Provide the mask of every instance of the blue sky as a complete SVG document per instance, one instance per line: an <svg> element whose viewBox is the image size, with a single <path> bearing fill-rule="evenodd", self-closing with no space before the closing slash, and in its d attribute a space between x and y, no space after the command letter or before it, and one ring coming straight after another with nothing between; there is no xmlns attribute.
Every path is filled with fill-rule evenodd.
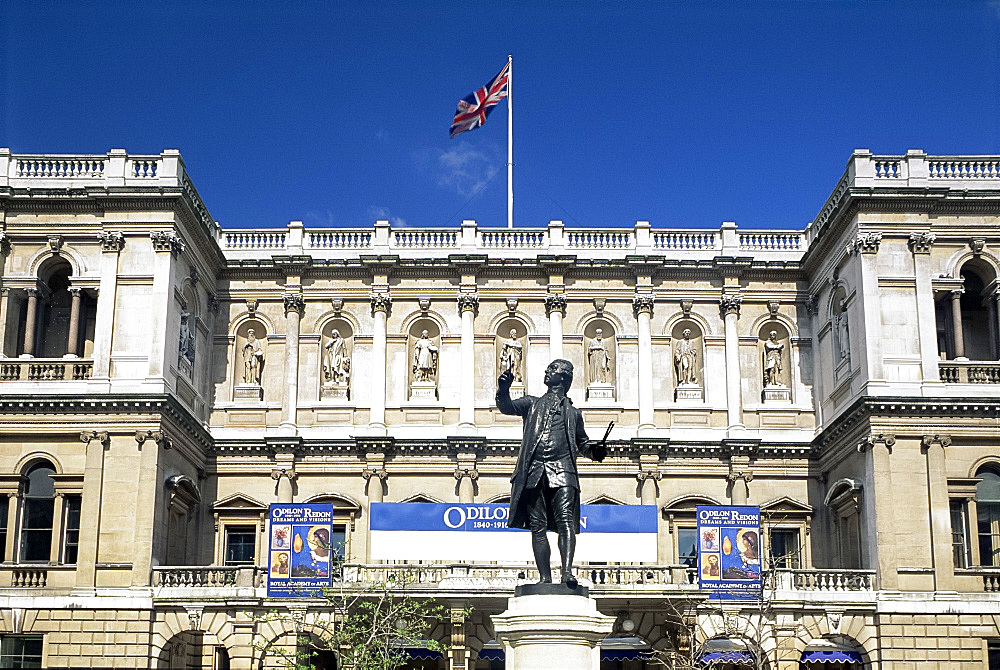
<svg viewBox="0 0 1000 670"><path fill-rule="evenodd" d="M457 226L462 218L476 218L482 226L503 226L506 220L506 108L497 109L484 127L448 140L448 128L458 99L486 83L514 55L515 225L538 226L559 217L570 226L631 226L636 219L650 219L655 227L713 227L732 219L742 228L801 228L815 216L856 146L896 155L914 147L933 153L1000 153L1000 5L996 2L469 2L48 2L0 1L0 145L25 153L102 153L115 146L144 154L177 147L212 214L226 227L276 227L298 218L308 226L369 226L376 217L411 226Z"/></svg>

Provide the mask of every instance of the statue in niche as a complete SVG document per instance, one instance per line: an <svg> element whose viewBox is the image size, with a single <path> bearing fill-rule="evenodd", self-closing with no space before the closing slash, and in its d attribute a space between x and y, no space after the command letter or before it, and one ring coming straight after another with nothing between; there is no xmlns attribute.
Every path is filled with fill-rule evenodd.
<svg viewBox="0 0 1000 670"><path fill-rule="evenodd" d="M784 344L777 342L777 331L771 330L768 338L764 343L764 350L762 355L763 381L765 387L782 385L780 378L782 370L782 352L784 348Z"/></svg>
<svg viewBox="0 0 1000 670"><path fill-rule="evenodd" d="M590 366L590 384L605 384L609 382L611 362L610 354L608 350L607 343L603 338L602 329L598 328L595 335L588 348L588 355Z"/></svg>
<svg viewBox="0 0 1000 670"><path fill-rule="evenodd" d="M437 373L439 349L428 337L428 330L422 330L420 338L414 343L413 366L413 372L415 381L420 382L434 381Z"/></svg>
<svg viewBox="0 0 1000 670"><path fill-rule="evenodd" d="M325 381L337 384L347 385L349 382L351 366L351 359L347 351L347 341L341 337L339 330L333 329L329 340L325 346L325 354L323 364L323 371Z"/></svg>
<svg viewBox="0 0 1000 670"><path fill-rule="evenodd" d="M181 313L180 318L179 341L179 356L187 359L189 362L194 363L195 357L195 343L194 332L191 326L191 314L185 311Z"/></svg>
<svg viewBox="0 0 1000 670"><path fill-rule="evenodd" d="M674 353L674 362L678 385L697 385L696 365L697 353L695 345L691 342L690 337L691 333L690 329L684 329L682 334L683 338L677 343Z"/></svg>
<svg viewBox="0 0 1000 670"><path fill-rule="evenodd" d="M256 338L254 328L249 328L247 334L247 338L242 348L242 352L244 367L244 383L254 385L261 386L262 372L264 364L264 352L261 342Z"/></svg>
<svg viewBox="0 0 1000 670"><path fill-rule="evenodd" d="M847 308L845 303L842 299L839 303L834 315L834 330L836 338L837 361L849 360L850 356L849 328Z"/></svg>
<svg viewBox="0 0 1000 670"><path fill-rule="evenodd" d="M516 329L511 329L509 338L503 341L500 353L500 364L501 372L508 371L512 373L514 383L523 383L522 365L523 355L523 345L518 341Z"/></svg>

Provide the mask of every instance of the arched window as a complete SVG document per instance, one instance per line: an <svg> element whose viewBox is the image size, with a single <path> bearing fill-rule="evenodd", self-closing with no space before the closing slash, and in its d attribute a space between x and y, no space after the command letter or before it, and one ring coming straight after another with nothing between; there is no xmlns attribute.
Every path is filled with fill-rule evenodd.
<svg viewBox="0 0 1000 670"><path fill-rule="evenodd" d="M46 261L40 268L36 285L28 289L20 296L18 334L14 353L46 358L60 358L65 355L86 357L92 355L96 311L94 298L84 289L73 285L72 266L62 257L56 256Z"/></svg>
<svg viewBox="0 0 1000 670"><path fill-rule="evenodd" d="M48 562L51 556L53 528L55 519L55 497L54 482L51 476L56 473L51 464L44 460L31 466L23 473L25 478L22 491L22 510L19 555L20 562Z"/></svg>
<svg viewBox="0 0 1000 670"><path fill-rule="evenodd" d="M939 349L946 359L993 360L1000 358L1000 341L996 300L993 295L995 285L993 269L978 260L971 260L961 267L960 274L962 285L949 290L937 303L936 313Z"/></svg>
<svg viewBox="0 0 1000 670"><path fill-rule="evenodd" d="M983 469L977 472L977 477L983 479L976 487L976 503L977 527L980 555L980 564L986 566L1000 566L1000 474L991 469Z"/></svg>

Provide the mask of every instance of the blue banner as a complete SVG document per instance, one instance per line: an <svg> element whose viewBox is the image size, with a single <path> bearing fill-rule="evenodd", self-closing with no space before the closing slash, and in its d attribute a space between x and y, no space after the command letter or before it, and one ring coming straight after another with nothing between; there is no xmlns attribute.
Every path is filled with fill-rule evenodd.
<svg viewBox="0 0 1000 670"><path fill-rule="evenodd" d="M269 505L269 545L267 593L268 597L314 597L320 594L322 589L330 586L332 569L337 560L333 540L333 508L331 504L286 504L279 503Z"/></svg>
<svg viewBox="0 0 1000 670"><path fill-rule="evenodd" d="M509 508L506 504L434 503L372 503L370 510L370 530L378 531L511 531L507 527ZM657 507L652 505L581 505L581 533L657 533Z"/></svg>
<svg viewBox="0 0 1000 670"><path fill-rule="evenodd" d="M753 600L761 596L761 574L762 556L759 507L748 507L698 506L697 511L699 589L708 590L710 599Z"/></svg>

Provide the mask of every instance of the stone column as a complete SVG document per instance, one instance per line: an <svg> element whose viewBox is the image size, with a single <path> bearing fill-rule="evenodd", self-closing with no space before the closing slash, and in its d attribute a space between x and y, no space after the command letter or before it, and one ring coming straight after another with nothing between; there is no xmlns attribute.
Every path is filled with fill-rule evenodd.
<svg viewBox="0 0 1000 670"><path fill-rule="evenodd" d="M83 431L79 437L86 445L86 450L81 508L80 530L76 576L76 588L91 589L95 586L96 566L98 555L101 524L101 509L103 493L103 479L105 452L111 441L106 431Z"/></svg>
<svg viewBox="0 0 1000 670"><path fill-rule="evenodd" d="M458 308L462 319L461 342L461 349L459 426L465 428L473 428L475 424L475 360L474 319L478 310L479 296L475 293L459 294L458 301Z"/></svg>
<svg viewBox="0 0 1000 670"><path fill-rule="evenodd" d="M566 311L567 300L564 293L551 293L545 296L545 305L546 313L549 319L550 325L549 345L550 349L550 359L563 358L563 328L562 321Z"/></svg>
<svg viewBox="0 0 1000 670"><path fill-rule="evenodd" d="M916 311L922 375L923 382L939 383L937 328L933 289L931 283L930 251L936 235L928 232L922 233L911 233L907 242L913 256L916 286Z"/></svg>
<svg viewBox="0 0 1000 670"><path fill-rule="evenodd" d="M170 327L174 301L174 283L173 260L187 248L175 231L152 231L150 236L155 256L153 264L153 285L150 300L149 330L150 338L148 380L153 383L168 384L165 376L167 368L168 341L176 347L176 333Z"/></svg>
<svg viewBox="0 0 1000 670"><path fill-rule="evenodd" d="M952 328L954 343L954 351L956 359L965 359L964 336L962 321L961 298L965 289L956 289L951 291L952 319Z"/></svg>
<svg viewBox="0 0 1000 670"><path fill-rule="evenodd" d="M79 353L78 349L79 339L79 330L81 299L82 289L78 287L70 287L68 290L71 296L71 309L66 351L66 357L77 357Z"/></svg>
<svg viewBox="0 0 1000 670"><path fill-rule="evenodd" d="M470 504L474 502L475 492L475 482L477 481L479 474L475 466L475 460L470 463L461 461L455 471L454 476L458 482L459 494L459 502Z"/></svg>
<svg viewBox="0 0 1000 670"><path fill-rule="evenodd" d="M731 485L731 501L734 506L743 506L747 505L749 497L749 484L753 478L752 472L746 471L731 471L727 478Z"/></svg>
<svg viewBox="0 0 1000 670"><path fill-rule="evenodd" d="M7 322L10 305L10 288L0 286L0 357L4 357L9 349L9 344L12 339L10 329Z"/></svg>
<svg viewBox="0 0 1000 670"><path fill-rule="evenodd" d="M28 297L27 302L25 327L23 345L23 357L32 357L34 354L36 329L37 329L37 317L39 289L35 288L28 288L26 291Z"/></svg>
<svg viewBox="0 0 1000 670"><path fill-rule="evenodd" d="M156 483L162 483L159 459L159 448L169 449L172 445L162 431L138 430L135 436L137 447L140 451L137 478L137 494L135 502L135 514L134 549L132 573L132 585L141 587L148 586L150 582L153 553L153 530L156 526L159 488Z"/></svg>
<svg viewBox="0 0 1000 670"><path fill-rule="evenodd" d="M935 580L935 590L942 591L955 590L955 571L950 513L950 505L945 457L945 448L951 444L951 437L944 435L924 435L921 444L926 456L929 501L931 520L931 542Z"/></svg>
<svg viewBox="0 0 1000 670"><path fill-rule="evenodd" d="M658 472L646 470L642 470L636 476L640 486L640 504L645 505L656 505L658 483L662 478L662 474Z"/></svg>
<svg viewBox="0 0 1000 670"><path fill-rule="evenodd" d="M633 298L633 310L637 319L638 331L638 385L639 407L639 430L652 429L655 424L654 419L653 396L652 388L653 384L653 375L651 329L651 320L654 298L653 294L636 294Z"/></svg>
<svg viewBox="0 0 1000 670"><path fill-rule="evenodd" d="M110 379L111 354L115 309L118 267L121 253L125 244L124 234L120 231L103 231L97 235L103 249L100 261L100 284L96 312L93 357L94 361L92 379L106 381Z"/></svg>
<svg viewBox="0 0 1000 670"><path fill-rule="evenodd" d="M469 667L466 662L468 651L466 645L466 636L465 632L466 612L464 608L456 607L450 608L450 641L448 655L449 659L448 670L465 670Z"/></svg>
<svg viewBox="0 0 1000 670"><path fill-rule="evenodd" d="M293 503L293 483L297 478L297 474L294 469L288 468L277 468L272 470L271 474L271 478L277 482L277 502L282 503Z"/></svg>
<svg viewBox="0 0 1000 670"><path fill-rule="evenodd" d="M53 518L50 541L50 554L49 565L59 565L61 556L61 545L62 533L65 523L64 494L60 491L56 491L53 500Z"/></svg>
<svg viewBox="0 0 1000 670"><path fill-rule="evenodd" d="M871 381L884 381L881 329L882 325L881 308L880 304L881 296L878 283L877 255L882 237L882 232L859 232L856 238L848 244L847 252L858 254L860 285L858 293L860 304L860 320L864 325L863 332L853 326L850 334L852 341L851 351L861 351L865 357L862 365Z"/></svg>
<svg viewBox="0 0 1000 670"><path fill-rule="evenodd" d="M864 525L859 528L861 543L867 541L866 552L867 564L861 567L877 568L879 587L884 590L894 590L898 588L898 579L896 555L897 532L895 523L896 491L892 484L890 453L896 441L893 435L875 434L866 437L859 442L857 450L865 455L865 476L862 494L864 510L859 510Z"/></svg>
<svg viewBox="0 0 1000 670"><path fill-rule="evenodd" d="M995 331L997 339L995 346L995 356L1000 359L1000 289L996 289L992 293L989 299L993 308L992 313L994 317L991 330Z"/></svg>
<svg viewBox="0 0 1000 670"><path fill-rule="evenodd" d="M729 430L740 430L744 428L742 421L741 380L739 364L739 351L738 320L742 299L740 294L729 294L723 296L720 301L720 307L724 320L727 404Z"/></svg>
<svg viewBox="0 0 1000 670"><path fill-rule="evenodd" d="M286 292L282 296L286 318L285 367L285 393L283 397L282 416L281 427L286 434L295 434L297 427L299 348L300 321L304 310L304 298L301 293L293 292Z"/></svg>
<svg viewBox="0 0 1000 670"><path fill-rule="evenodd" d="M386 382L387 324L388 315L391 309L391 299L388 293L371 293L371 309L375 324L375 331L373 335L372 357L370 417L369 427L384 433L386 429L385 410Z"/></svg>

